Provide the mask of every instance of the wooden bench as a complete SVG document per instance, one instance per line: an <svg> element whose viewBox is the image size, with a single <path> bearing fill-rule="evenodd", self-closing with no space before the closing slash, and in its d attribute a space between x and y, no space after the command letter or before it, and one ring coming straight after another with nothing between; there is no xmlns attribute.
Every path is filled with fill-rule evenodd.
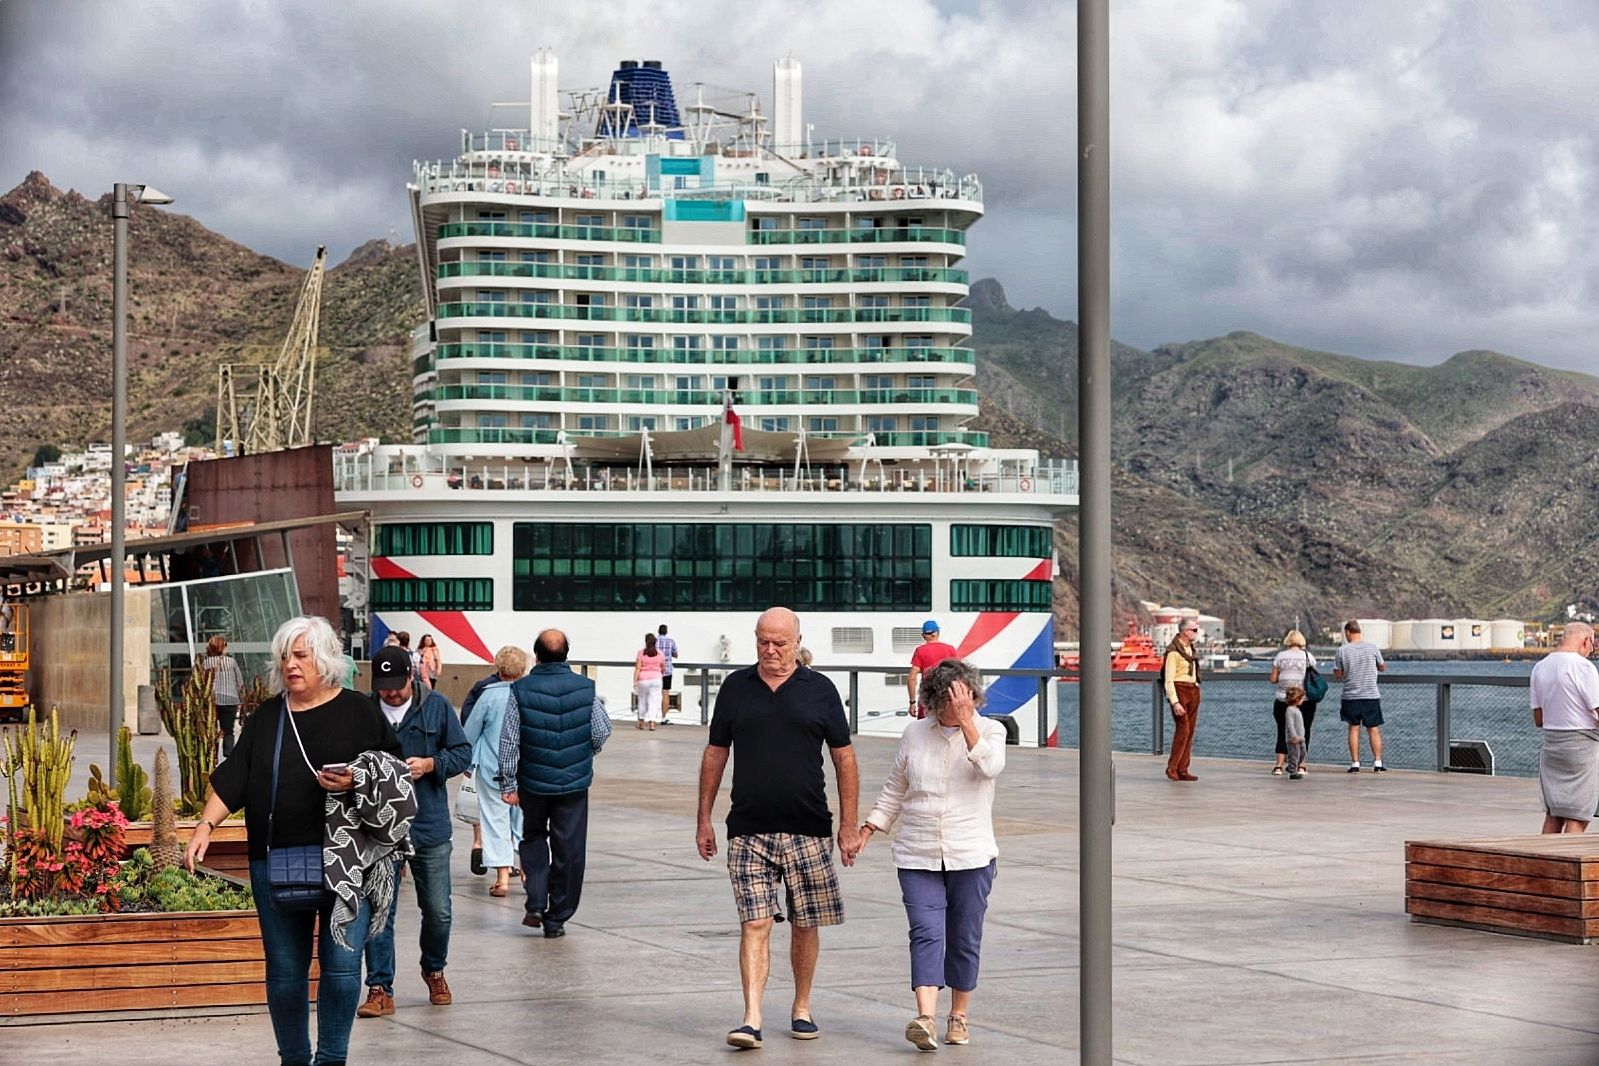
<svg viewBox="0 0 1599 1066"><path fill-rule="evenodd" d="M1406 910L1415 921L1586 944L1599 941L1599 837L1598 833L1529 836L1470 841L1407 841L1406 846Z"/></svg>

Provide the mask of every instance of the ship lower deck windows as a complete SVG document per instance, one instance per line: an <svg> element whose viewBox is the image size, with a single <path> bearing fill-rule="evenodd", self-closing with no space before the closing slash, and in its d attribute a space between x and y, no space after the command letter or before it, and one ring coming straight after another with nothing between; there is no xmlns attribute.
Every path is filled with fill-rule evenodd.
<svg viewBox="0 0 1599 1066"><path fill-rule="evenodd" d="M374 611L490 611L494 609L493 578L385 578L372 580L370 587L370 605Z"/></svg>
<svg viewBox="0 0 1599 1066"><path fill-rule="evenodd" d="M958 612L1002 611L1032 612L1046 612L1052 610L1052 582L1030 580L980 579L955 579L950 582L951 610Z"/></svg>
<svg viewBox="0 0 1599 1066"><path fill-rule="evenodd" d="M1017 557L1039 559L1051 559L1053 543L1050 528L1032 526L986 525L951 525L950 555L958 557Z"/></svg>
<svg viewBox="0 0 1599 1066"><path fill-rule="evenodd" d="M518 611L651 609L713 609L781 603L797 610L923 612L931 609L931 525L744 523L525 523L513 525L513 608Z"/></svg>
<svg viewBox="0 0 1599 1066"><path fill-rule="evenodd" d="M394 557L437 555L492 555L494 551L493 524L489 522L426 522L422 523L389 523L376 526L374 554L380 557Z"/></svg>

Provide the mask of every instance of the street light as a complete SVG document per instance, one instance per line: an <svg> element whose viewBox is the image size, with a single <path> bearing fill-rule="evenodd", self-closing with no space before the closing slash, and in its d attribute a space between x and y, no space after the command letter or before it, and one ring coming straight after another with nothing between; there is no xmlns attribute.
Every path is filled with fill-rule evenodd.
<svg viewBox="0 0 1599 1066"><path fill-rule="evenodd" d="M126 401L127 381L126 348L127 254L128 221L131 203L171 204L172 198L147 185L120 183L114 184L113 388L111 490L111 508L110 667L108 784L116 786L118 733L125 717L124 680L124 606Z"/></svg>

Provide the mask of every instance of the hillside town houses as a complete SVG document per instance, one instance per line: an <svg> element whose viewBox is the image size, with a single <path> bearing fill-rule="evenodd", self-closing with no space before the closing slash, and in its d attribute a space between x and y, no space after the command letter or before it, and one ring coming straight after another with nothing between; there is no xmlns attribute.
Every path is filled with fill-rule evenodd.
<svg viewBox="0 0 1599 1066"><path fill-rule="evenodd" d="M110 541L112 448L107 443L91 443L82 451L62 453L56 460L28 468L25 477L0 492L0 556L26 554ZM184 445L181 432L162 432L146 443L130 445L126 458L126 535L129 539L166 534L171 506L173 470L189 460L215 457L210 448Z"/></svg>

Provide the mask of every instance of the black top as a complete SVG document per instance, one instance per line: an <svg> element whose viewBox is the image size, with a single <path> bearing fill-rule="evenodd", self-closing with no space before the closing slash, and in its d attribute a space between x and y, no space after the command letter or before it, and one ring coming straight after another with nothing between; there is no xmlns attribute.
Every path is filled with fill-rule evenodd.
<svg viewBox="0 0 1599 1066"><path fill-rule="evenodd" d="M273 745L281 716L282 696L275 696L263 702L244 725L229 757L214 769L210 784L232 812L245 808L250 859L266 858L271 795ZM383 750L400 757L401 747L391 726L371 698L352 690L341 690L332 700L311 709L294 713L293 722L313 766L352 761L366 750ZM321 844L323 840L326 794L307 765L291 728L285 723L279 770L279 787L272 836L273 845Z"/></svg>
<svg viewBox="0 0 1599 1066"><path fill-rule="evenodd" d="M730 674L719 688L709 734L710 745L735 749L732 802L727 824L729 837L754 834L781 833L830 837L833 823L826 798L821 746L824 741L831 748L849 747L853 739L838 691L828 678L801 665L776 691L771 690L753 665Z"/></svg>

